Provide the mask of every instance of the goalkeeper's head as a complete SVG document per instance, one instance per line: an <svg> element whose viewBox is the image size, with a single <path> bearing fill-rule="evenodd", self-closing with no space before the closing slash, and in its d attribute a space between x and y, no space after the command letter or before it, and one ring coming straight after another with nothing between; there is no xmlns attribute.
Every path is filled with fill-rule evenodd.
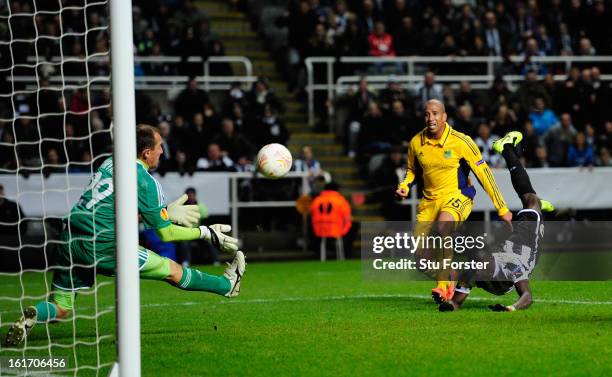
<svg viewBox="0 0 612 377"><path fill-rule="evenodd" d="M163 153L162 143L163 141L158 129L152 126L143 124L139 124L137 127L137 157L146 164L150 169L154 169L158 167L160 157Z"/></svg>

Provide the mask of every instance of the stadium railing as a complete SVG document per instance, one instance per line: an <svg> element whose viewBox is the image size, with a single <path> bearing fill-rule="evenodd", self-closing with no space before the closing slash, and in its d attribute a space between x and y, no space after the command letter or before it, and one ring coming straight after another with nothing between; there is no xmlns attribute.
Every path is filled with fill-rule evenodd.
<svg viewBox="0 0 612 377"><path fill-rule="evenodd" d="M83 189L90 180L90 175L81 173L54 173L45 178L32 176L28 177L11 174L0 174L0 183L5 189L7 198L19 202L25 215L32 226L28 227L34 232L43 231L42 224L44 217L52 217L61 218L69 213L72 203L76 202ZM239 180L258 178L263 178L261 174L250 172L197 172L190 176L182 176L174 172L168 172L163 177L157 176L168 199L180 196L187 187L193 186L198 190L201 201L208 206L212 215L231 215L232 235L237 238L239 234L239 210L243 208L292 208L296 206L296 200L245 201L241 201L239 195ZM290 172L280 180L291 179L300 179L300 194L309 193L308 172Z"/></svg>
<svg viewBox="0 0 612 377"><path fill-rule="evenodd" d="M175 56L151 57L135 56L133 61L137 64L156 63L178 65L182 63L202 63L202 75L196 76L196 81L201 84L205 90L227 90L232 82L239 82L245 84L250 84L256 81L257 77L253 76L253 64L246 56L214 56L206 59L196 56L186 58ZM185 75L155 76L135 76L135 90L172 90L179 86L184 86L191 77ZM79 84L88 80L93 83L89 86L93 89L102 89L107 88L110 81L110 74L103 76L92 75L88 77L60 75L51 75L47 78L52 83ZM211 64L230 63L239 64L243 69L243 75L219 76L210 76ZM36 88L38 78L34 76L14 76L14 81L29 84ZM110 62L109 56L92 56L88 58L88 62ZM61 57L53 57L47 61L55 66L62 61ZM27 61L37 63L36 57L30 57ZM69 60L71 57L64 57L63 61ZM38 63L40 67L46 63Z"/></svg>
<svg viewBox="0 0 612 377"><path fill-rule="evenodd" d="M315 121L315 92L322 91L327 93L327 100L331 101L336 95L345 91L353 84L358 82L362 77L366 77L373 88L383 88L390 75L383 75L341 76L334 82L334 69L342 68L341 65L393 64L405 66L406 75L395 75L398 82L406 84L411 87L423 81L422 73L426 66L433 63L454 65L467 64L472 68L479 63L487 66L482 75L436 75L436 81L442 83L452 83L457 84L464 81L470 82L475 89L485 89L490 87L496 78L495 71L497 65L504 63L504 58L497 56L471 56L461 57L439 56L385 57L360 56L362 57L310 57L305 59L307 82L306 89L308 96L308 118L309 124L313 125ZM540 56L528 58L531 63L554 64L562 64L567 73L574 63L612 63L612 56ZM511 88L513 84L524 80L524 75L504 75L503 78ZM524 56L510 56L509 61L513 63L522 63L526 60ZM562 81L567 78L567 74L553 75L555 81ZM601 81L612 81L612 74L601 74ZM315 70L321 74L320 83L315 83ZM333 117L333 106L331 106L329 115Z"/></svg>

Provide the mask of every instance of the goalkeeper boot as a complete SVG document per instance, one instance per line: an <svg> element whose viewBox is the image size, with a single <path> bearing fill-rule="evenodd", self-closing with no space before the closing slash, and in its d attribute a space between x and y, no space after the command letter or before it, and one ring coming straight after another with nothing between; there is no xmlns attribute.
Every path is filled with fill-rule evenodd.
<svg viewBox="0 0 612 377"><path fill-rule="evenodd" d="M518 145L522 141L523 137L522 133L518 131L510 131L506 135L493 143L493 148L497 153L502 154L505 144L511 144L514 146Z"/></svg>
<svg viewBox="0 0 612 377"><path fill-rule="evenodd" d="M224 295L227 297L234 297L239 295L240 291L240 287L241 281L245 271L246 267L245 257L242 251L237 251L232 262L227 264L229 266L225 269L224 276L231 282L231 287L229 292Z"/></svg>
<svg viewBox="0 0 612 377"><path fill-rule="evenodd" d="M4 347L15 347L22 343L36 323L37 311L35 307L27 307L24 311L22 317L13 324L9 330L6 336L4 343Z"/></svg>

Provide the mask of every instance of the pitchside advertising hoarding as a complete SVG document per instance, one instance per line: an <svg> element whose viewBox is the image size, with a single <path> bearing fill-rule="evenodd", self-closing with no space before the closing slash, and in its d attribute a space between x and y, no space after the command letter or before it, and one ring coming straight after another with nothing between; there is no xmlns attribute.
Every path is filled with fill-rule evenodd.
<svg viewBox="0 0 612 377"><path fill-rule="evenodd" d="M461 224L437 222L412 223L408 222L366 222L362 224L361 241L362 271L365 279L420 280L454 280L472 283L479 281L515 281L525 279L563 281L599 281L612 279L612 221L585 222L571 221L514 221L511 229L507 224L494 221L490 223L473 221Z"/></svg>

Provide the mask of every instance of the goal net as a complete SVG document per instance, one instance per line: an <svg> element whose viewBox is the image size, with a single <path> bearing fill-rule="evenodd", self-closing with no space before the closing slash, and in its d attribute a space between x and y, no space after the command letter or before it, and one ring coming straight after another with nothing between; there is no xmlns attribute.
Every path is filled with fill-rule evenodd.
<svg viewBox="0 0 612 377"><path fill-rule="evenodd" d="M116 357L115 336L115 284L111 278L97 276L91 288L78 290L72 315L55 323L37 323L23 343L16 346L3 344L8 330L26 308L46 299L53 292L52 276L57 264L57 248L63 241L60 237L64 218L90 181L93 172L112 152L112 140L109 45L110 41L108 1L76 0L0 0L0 186L0 333L0 375L107 376ZM71 271L81 268L97 268L93 265L75 266Z"/></svg>

